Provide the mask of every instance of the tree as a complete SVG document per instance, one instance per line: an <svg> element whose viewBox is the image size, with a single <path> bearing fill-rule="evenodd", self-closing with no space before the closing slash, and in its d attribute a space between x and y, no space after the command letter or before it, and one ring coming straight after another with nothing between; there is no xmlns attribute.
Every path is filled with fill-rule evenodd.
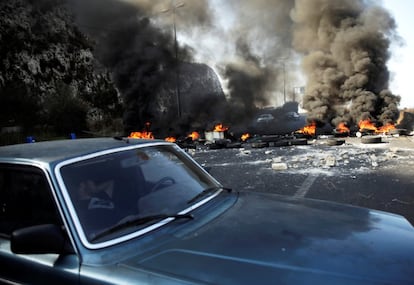
<svg viewBox="0 0 414 285"><path fill-rule="evenodd" d="M92 52L92 45L88 38L79 31L65 5L65 0L7 0L0 2L0 57L2 61L0 65L0 98L2 115L0 125L4 125L13 122L24 125L25 129L31 129L37 124L52 125L56 127L60 124L65 131L78 126L68 126L72 123L77 124L78 116L91 109L96 109L108 116L116 114L115 110L119 104L117 92L108 73L95 71L96 62ZM60 109L64 114L65 118L69 116L66 127L62 122L57 125L55 120L62 120L56 117ZM64 103L65 108L70 108L73 112L68 112L54 104ZM62 86L70 86L71 92L65 91ZM61 96L71 96L66 99Z"/></svg>
<svg viewBox="0 0 414 285"><path fill-rule="evenodd" d="M86 129L87 129L87 119L88 107L86 103L75 96L73 87L61 82L57 86L56 93L46 97L44 106L46 110L45 114L47 122L53 129L55 133L60 135L72 133L79 133Z"/></svg>

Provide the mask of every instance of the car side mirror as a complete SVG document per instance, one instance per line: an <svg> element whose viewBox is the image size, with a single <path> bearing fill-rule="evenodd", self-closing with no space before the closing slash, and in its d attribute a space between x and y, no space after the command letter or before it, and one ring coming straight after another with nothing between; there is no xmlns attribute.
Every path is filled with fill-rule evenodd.
<svg viewBox="0 0 414 285"><path fill-rule="evenodd" d="M66 235L63 230L61 226L56 225L52 224L43 224L19 229L14 231L11 236L11 248L12 252L19 254L39 254L54 253L58 254L67 253L73 252L73 248L68 250Z"/></svg>

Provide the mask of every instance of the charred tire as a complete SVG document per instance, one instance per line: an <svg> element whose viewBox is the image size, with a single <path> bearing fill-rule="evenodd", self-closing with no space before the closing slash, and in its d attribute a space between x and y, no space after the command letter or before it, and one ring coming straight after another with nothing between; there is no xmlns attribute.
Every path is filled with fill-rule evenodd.
<svg viewBox="0 0 414 285"><path fill-rule="evenodd" d="M368 144L378 143L382 143L382 138L379 136L365 136L361 137L361 143Z"/></svg>
<svg viewBox="0 0 414 285"><path fill-rule="evenodd" d="M228 143L226 146L226 148L241 148L242 144L239 142L235 142L233 143Z"/></svg>
<svg viewBox="0 0 414 285"><path fill-rule="evenodd" d="M218 145L214 143L210 143L212 144L208 144L208 149L212 149L210 150L216 149L220 149L224 147L222 145Z"/></svg>
<svg viewBox="0 0 414 285"><path fill-rule="evenodd" d="M214 144L224 147L226 147L230 142L230 140L226 139L219 139L215 140Z"/></svg>
<svg viewBox="0 0 414 285"><path fill-rule="evenodd" d="M282 141L271 142L270 141L269 146L274 147L278 147L289 146L290 144L288 140L280 140Z"/></svg>
<svg viewBox="0 0 414 285"><path fill-rule="evenodd" d="M388 133L391 135L408 135L409 133L407 129L392 129L394 130L390 130Z"/></svg>
<svg viewBox="0 0 414 285"><path fill-rule="evenodd" d="M290 141L290 145L306 145L308 144L308 140L305 138L301 138L303 139L294 139Z"/></svg>
<svg viewBox="0 0 414 285"><path fill-rule="evenodd" d="M280 140L280 136L276 135L269 135L267 136L263 136L260 138L261 142L278 142L276 141Z"/></svg>
<svg viewBox="0 0 414 285"><path fill-rule="evenodd" d="M331 146L335 146L344 144L345 142L345 140L341 139L328 139L327 141L327 145Z"/></svg>
<svg viewBox="0 0 414 285"><path fill-rule="evenodd" d="M255 142L251 144L251 147L254 148L262 148L267 147L270 145L266 142Z"/></svg>

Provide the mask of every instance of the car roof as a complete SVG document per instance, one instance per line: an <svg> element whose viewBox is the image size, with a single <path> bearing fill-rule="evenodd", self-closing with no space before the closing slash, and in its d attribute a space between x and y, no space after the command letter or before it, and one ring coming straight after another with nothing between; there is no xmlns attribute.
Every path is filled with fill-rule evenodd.
<svg viewBox="0 0 414 285"><path fill-rule="evenodd" d="M17 161L27 160L50 163L64 160L70 158L110 149L150 143L161 142L166 143L165 141L159 140L133 139L119 138L89 138L85 139L60 140L11 145L0 147L0 162L8 161L12 160Z"/></svg>

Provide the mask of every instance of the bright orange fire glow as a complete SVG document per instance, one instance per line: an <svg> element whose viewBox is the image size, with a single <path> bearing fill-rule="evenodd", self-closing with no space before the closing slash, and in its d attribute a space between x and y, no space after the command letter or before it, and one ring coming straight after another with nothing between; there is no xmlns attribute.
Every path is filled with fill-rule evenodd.
<svg viewBox="0 0 414 285"><path fill-rule="evenodd" d="M248 133L246 133L242 135L241 138L242 141L246 141L249 137L250 139L250 134Z"/></svg>
<svg viewBox="0 0 414 285"><path fill-rule="evenodd" d="M377 129L375 125L368 119L364 119L366 120L361 120L358 125L360 130L364 130L363 129L376 131Z"/></svg>
<svg viewBox="0 0 414 285"><path fill-rule="evenodd" d="M129 136L128 137L128 138L145 139L154 139L154 137L152 133L152 132L147 131L143 131L141 132L131 132Z"/></svg>
<svg viewBox="0 0 414 285"><path fill-rule="evenodd" d="M385 125L379 128L378 128L376 132L379 133L386 133L392 130L395 130L396 129L395 125L394 125L390 123L389 123Z"/></svg>
<svg viewBox="0 0 414 285"><path fill-rule="evenodd" d="M388 123L385 125L378 128L368 119L364 120L361 120L358 125L359 125L360 130L366 129L371 130L372 130L376 133L386 133L392 130L396 129L395 125L390 123Z"/></svg>
<svg viewBox="0 0 414 285"><path fill-rule="evenodd" d="M336 128L336 130L340 133L349 133L350 131L350 129L344 124L346 123L341 122Z"/></svg>
<svg viewBox="0 0 414 285"><path fill-rule="evenodd" d="M213 131L216 132L223 132L228 130L228 127L227 127L220 123L221 124L217 124L214 129Z"/></svg>
<svg viewBox="0 0 414 285"><path fill-rule="evenodd" d="M133 132L132 131L128 137L128 138L145 139L154 139L154 137L151 131L150 132L150 127L151 123L150 122L146 122L145 124L145 128L143 131L139 132L140 131Z"/></svg>
<svg viewBox="0 0 414 285"><path fill-rule="evenodd" d="M174 143L175 141L176 143L176 138L174 137L169 137L165 138L165 141Z"/></svg>
<svg viewBox="0 0 414 285"><path fill-rule="evenodd" d="M316 134L316 124L317 123L313 122L308 125L297 131L297 133L301 133L307 135L312 135L312 136Z"/></svg>
<svg viewBox="0 0 414 285"><path fill-rule="evenodd" d="M200 137L199 133L195 131L192 132L192 133L187 136L193 140L193 141L199 139Z"/></svg>

